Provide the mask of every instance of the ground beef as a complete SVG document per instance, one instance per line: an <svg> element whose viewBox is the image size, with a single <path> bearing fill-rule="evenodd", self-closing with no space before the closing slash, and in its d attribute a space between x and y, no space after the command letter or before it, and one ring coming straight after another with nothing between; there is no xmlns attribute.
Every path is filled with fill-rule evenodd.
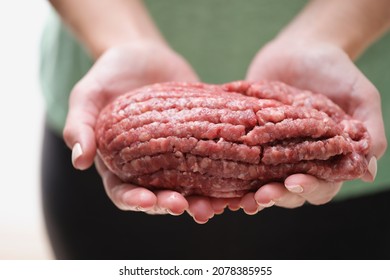
<svg viewBox="0 0 390 280"><path fill-rule="evenodd" d="M306 173L328 181L343 181L361 177L367 170L366 157L370 144L369 134L361 122L354 120L339 107L323 95L297 89L282 83L265 81L256 83L239 81L221 85L211 85L200 83L169 83L157 84L141 88L119 97L102 111L97 122L96 131L98 153L110 170L125 181L152 189L173 189L185 195L195 194L216 197L240 197L250 191L254 191L266 183L273 181L282 181L288 176L295 173Z"/></svg>

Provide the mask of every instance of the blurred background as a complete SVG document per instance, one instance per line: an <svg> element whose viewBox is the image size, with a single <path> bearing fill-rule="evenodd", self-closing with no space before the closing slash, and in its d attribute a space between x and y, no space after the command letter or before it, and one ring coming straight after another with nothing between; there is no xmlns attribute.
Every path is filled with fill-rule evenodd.
<svg viewBox="0 0 390 280"><path fill-rule="evenodd" d="M53 258L44 227L40 199L40 178L39 173L43 116L43 102L40 91L39 80L39 47L40 37L49 7L45 0L6 0L0 2L0 79L1 87L0 102L1 106L0 115L0 121L1 129L0 133L1 165L0 172L1 176L0 187L0 259L49 259Z"/></svg>

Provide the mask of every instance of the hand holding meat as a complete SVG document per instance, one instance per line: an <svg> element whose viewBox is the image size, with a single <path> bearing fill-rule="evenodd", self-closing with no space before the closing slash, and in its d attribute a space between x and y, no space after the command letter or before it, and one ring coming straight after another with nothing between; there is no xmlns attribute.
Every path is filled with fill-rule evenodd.
<svg viewBox="0 0 390 280"><path fill-rule="evenodd" d="M168 81L196 81L197 77L191 68L184 60L165 45L158 43L145 41L124 45L110 49L101 56L89 72L75 87L71 94L69 112L64 133L64 138L67 144L73 151L72 155L73 165L79 169L85 169L93 164L96 153L96 139L94 129L98 115L103 107L120 95L139 87L152 83ZM105 167L101 162L97 161L96 166L104 182L107 193L115 205L122 209L130 210L143 211L153 214L163 214L170 213L176 215L180 214L189 208L198 221L202 222L206 221L214 214L214 210L219 211L219 204L213 208L214 203L208 198L200 198L192 199L190 204L181 194L173 191L164 191L152 192L142 187L126 184L120 180ZM198 210L200 204L204 205L203 209Z"/></svg>
<svg viewBox="0 0 390 280"><path fill-rule="evenodd" d="M107 194L120 209L142 211L153 214L170 213L176 215L186 210L200 223L205 222L215 214L222 212L227 203L226 197L243 196L238 202L247 214L255 213L262 208L274 204L286 207L296 207L307 201L315 204L326 203L336 194L341 185L340 180L358 177L363 174L345 172L349 177L338 177L342 172L332 178L320 175L335 171L328 166L328 171L312 172L318 164L293 164L287 170L283 168L292 162L280 162L283 156L275 157L275 153L285 154L291 152L300 144L304 150L313 150L311 146L297 142L291 145L284 141L285 131L270 131L269 135L276 139L266 139L261 136L260 128L253 129L253 134L243 135L255 126L251 117L233 116L235 113L215 112L208 115L220 120L224 118L234 122L244 122L229 124L237 127L232 130L226 129L220 125L204 131L205 135L197 135L191 138L187 127L164 127L163 132L168 134L174 132L187 133L186 137L171 138L163 143L158 140L153 147L167 148L169 153L181 145L188 148L195 144L195 150L204 149L219 150L220 154L206 155L212 159L201 160L198 155L186 155L180 150L176 150L171 159L161 158L167 155L157 155L162 159L147 162L149 155L142 159L134 158L132 163L118 162L133 172L130 168L142 170L136 166L142 163L146 169L154 168L157 175L137 174L136 180L128 180L119 173L120 178L112 173L113 167L109 163L109 169L99 158L96 165L104 181ZM73 163L79 170L88 167L92 162L96 152L95 136L94 131L99 112L117 97L144 85L167 81L197 81L196 76L187 64L179 57L165 47L152 45L132 46L127 45L112 50L103 55L82 81L75 88L70 99L70 110L64 135L69 147L73 148ZM304 113L293 110L279 109L288 104L289 100L275 100L274 96L269 98L272 104L267 104L266 96L244 96L254 94L268 94L276 91L249 90L258 87L245 83L226 84L222 89L234 96L228 96L234 105L234 101L252 104L246 109L246 113L255 112L253 106L265 106L263 113L256 111L255 123L276 123L285 119L296 119L295 123L299 122L306 123L298 132L291 131L298 138L314 136L318 138L325 136L328 142L339 143L332 156L353 154L356 145L347 145L347 141L337 138L343 129L334 124L330 125L329 131L313 131L322 127L313 125L313 119L337 122L337 119L327 118L319 112L309 111ZM320 83L314 73L306 73L306 78L292 78L293 83L288 77L272 75L278 61L274 60L272 65L262 68L263 58L260 54L255 60L248 75L249 79L256 80L254 76L271 80L281 80L315 92L324 92L355 118L366 122L348 102L342 102L343 99L351 101L354 106L358 100L356 93L347 91L353 88L350 83L344 91L339 89L333 91L322 84L332 87L335 83ZM373 167L375 160L371 159L371 154L379 157L382 153L372 153L378 145L378 140L371 150L363 142L369 138L358 128L363 145L357 145L360 154L368 153L367 162L361 160L353 161L360 164L356 170L365 171L367 167L370 171L363 177L367 180L373 179ZM158 187L163 185L169 189L176 181L194 180L199 185L208 186L199 192L191 191L188 182L173 191L153 189L149 190L143 187ZM279 170L270 177L261 178L273 169L261 169L264 165L258 165L254 171L247 166L255 161L260 163L260 159L266 165L279 165ZM218 172L220 178L216 180L206 176L186 176L186 172L196 170L180 170L180 168L195 168L198 173L209 171ZM309 159L297 154L293 156L297 162L326 159L326 153ZM192 91L203 89L207 91L218 91L218 87L195 84ZM159 133L161 127L152 127L144 133L136 133L137 137L144 137L148 134ZM169 166L175 159L179 168L174 172L163 170L176 168L155 165L165 161ZM195 93L200 95L197 102L206 102L210 99L209 92ZM194 111L195 118L202 117L202 104ZM232 188L220 192L214 188L218 185L229 186ZM146 110L157 111L161 102L156 102ZM280 93L285 86L275 83L280 98L284 98ZM298 81L315 84L319 87L305 86ZM162 114L157 117L163 122L171 112L166 115ZM142 143L136 143L137 147L133 151L142 151ZM235 208L236 198L229 201L231 208ZM208 140L214 143L215 149L210 147L204 140ZM131 146L123 154L131 157ZM231 177L227 180L223 176L236 176L234 185ZM212 156L222 156L219 162L213 160ZM245 150L240 159L235 152ZM214 132L222 133L216 142ZM283 64L289 61L279 61L280 68L284 69ZM352 125L347 133L351 134L356 126ZM217 111L221 109L229 112L229 108L216 107ZM243 96L252 100L252 102L243 101ZM203 195L209 195L223 198L208 198ZM237 136L242 143L236 143L238 139L229 139ZM309 117L309 122L303 121L305 115ZM118 118L125 111L118 110ZM180 138L188 138L186 145ZM159 172L165 172L167 176L159 176ZM258 104L254 99L265 99ZM286 177L288 175L302 172L310 174L297 174ZM368 127L370 134L375 127ZM277 144L285 150L280 152ZM202 195L184 197L189 194ZM354 65L348 60L347 66ZM176 94L186 94L179 90ZM315 176L328 180L318 180ZM284 186L291 187L289 192ZM154 55L158 55L158 59L153 59ZM151 61L145 63L145 57ZM344 83L337 83L340 88ZM276 111L271 107L279 107ZM263 72L267 69L268 76ZM298 73L303 76L304 71ZM207 136L214 136L209 140ZM142 142L142 138L135 141ZM278 116L277 111L281 119L277 120ZM229 160L234 163L229 165ZM284 185L279 181L284 180ZM186 118L184 113L181 117Z"/></svg>
<svg viewBox="0 0 390 280"><path fill-rule="evenodd" d="M99 154L109 169L124 181L152 189L172 189L186 196L199 195L220 198L230 198L241 197L260 188L269 182L282 182L287 176L297 173L306 173L330 182L337 182L359 178L366 173L368 164L365 157L370 147L370 138L362 123L351 118L344 111L325 96L297 89L282 83L265 81L254 83L238 81L219 86L196 83L169 83L157 84L141 88L119 97L101 112L96 127L96 134Z"/></svg>
<svg viewBox="0 0 390 280"><path fill-rule="evenodd" d="M362 179L368 181L373 181L376 173L376 159L382 156L386 148L386 143L381 112L380 97L376 89L356 67L344 51L330 44L290 43L286 49L286 41L278 40L272 42L259 52L253 61L247 75L248 81L256 81L264 79L279 80L300 88L323 93L355 119L361 121L367 129L371 138L371 146L366 156L368 168ZM241 200L241 206L249 212L256 211L257 204L264 206L276 205L291 208L300 206L306 201L312 204L323 204L328 202L337 194L343 182L328 182L309 175L296 174L288 177L281 183L273 183L265 185L254 194L249 194Z"/></svg>

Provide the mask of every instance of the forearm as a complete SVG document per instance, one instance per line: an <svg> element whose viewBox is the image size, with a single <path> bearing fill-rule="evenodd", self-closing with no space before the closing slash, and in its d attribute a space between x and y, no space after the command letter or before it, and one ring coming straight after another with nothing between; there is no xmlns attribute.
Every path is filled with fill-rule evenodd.
<svg viewBox="0 0 390 280"><path fill-rule="evenodd" d="M60 15L62 19L80 41L95 58L99 57L105 50L113 46L137 40L150 40L158 42L165 42L157 29L141 1L137 0L49 0Z"/></svg>
<svg viewBox="0 0 390 280"><path fill-rule="evenodd" d="M353 59L363 52L366 48L383 34L390 26L390 0L313 0L302 11L277 37L281 39L292 38L296 41L300 41L306 43L317 42L319 41L334 44L341 48Z"/></svg>

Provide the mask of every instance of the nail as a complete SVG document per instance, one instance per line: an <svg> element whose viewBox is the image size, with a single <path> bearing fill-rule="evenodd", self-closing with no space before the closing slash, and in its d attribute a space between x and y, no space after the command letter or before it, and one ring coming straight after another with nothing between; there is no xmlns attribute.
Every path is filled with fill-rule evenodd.
<svg viewBox="0 0 390 280"><path fill-rule="evenodd" d="M286 187L290 192L295 193L302 193L303 191L303 187L299 185L286 185Z"/></svg>
<svg viewBox="0 0 390 280"><path fill-rule="evenodd" d="M179 216L183 214L185 212L178 213L174 213L171 209L167 208L164 210L169 214L173 216Z"/></svg>
<svg viewBox="0 0 390 280"><path fill-rule="evenodd" d="M273 206L275 203L275 201L271 200L267 203L259 203L258 202L259 206L266 208Z"/></svg>
<svg viewBox="0 0 390 280"><path fill-rule="evenodd" d="M368 170L371 175L373 177L373 181L375 179L377 172L377 160L375 156L373 156L370 160L368 166Z"/></svg>
<svg viewBox="0 0 390 280"><path fill-rule="evenodd" d="M135 209L136 211L145 212L146 208L145 210L144 208L140 206L136 206Z"/></svg>
<svg viewBox="0 0 390 280"><path fill-rule="evenodd" d="M197 219L194 217L193 216L194 221L199 224L205 224L210 220L208 219L204 221L201 221Z"/></svg>
<svg viewBox="0 0 390 280"><path fill-rule="evenodd" d="M260 205L256 210L252 211L248 211L245 209L242 210L248 215L255 215L262 209L263 209Z"/></svg>
<svg viewBox="0 0 390 280"><path fill-rule="evenodd" d="M73 146L72 151L72 162L73 166L77 168L76 163L77 160L81 157L83 153L80 143L77 143Z"/></svg>
<svg viewBox="0 0 390 280"><path fill-rule="evenodd" d="M233 206L229 205L228 208L229 210L233 211L237 211L241 208L238 204L238 206Z"/></svg>

